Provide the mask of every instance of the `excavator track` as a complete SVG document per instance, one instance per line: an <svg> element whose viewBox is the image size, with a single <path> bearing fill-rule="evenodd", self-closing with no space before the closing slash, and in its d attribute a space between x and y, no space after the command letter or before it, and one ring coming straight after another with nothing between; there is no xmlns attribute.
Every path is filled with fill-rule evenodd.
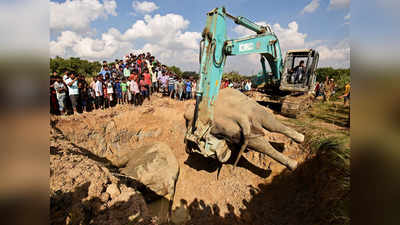
<svg viewBox="0 0 400 225"><path fill-rule="evenodd" d="M278 104L281 105L280 110L280 114L281 114L287 117L296 118L305 113L306 113L311 106L313 101L312 100L312 95L300 93L283 96L270 95L263 93L255 91L250 91L245 93L249 97L259 102L266 102L274 104Z"/></svg>
<svg viewBox="0 0 400 225"><path fill-rule="evenodd" d="M282 106L281 107L281 114L288 117L295 118L296 118L308 111L312 104L312 96L308 94L303 94L299 95L289 95L283 98L281 102Z"/></svg>

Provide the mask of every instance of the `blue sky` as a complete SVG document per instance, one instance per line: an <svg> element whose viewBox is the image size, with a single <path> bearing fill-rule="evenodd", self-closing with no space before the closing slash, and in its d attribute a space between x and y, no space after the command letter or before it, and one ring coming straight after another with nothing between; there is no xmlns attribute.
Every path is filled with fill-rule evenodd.
<svg viewBox="0 0 400 225"><path fill-rule="evenodd" d="M216 7L225 6L229 13L236 16L243 16L255 22L269 23L280 39L282 49L313 47L319 50L321 55L320 66L349 67L350 48L349 43L349 24L351 16L349 6L350 0L283 0L279 1L219 0L205 0L201 1L175 0L136 1L128 0L121 1L109 0L51 0L50 5L50 52L52 56L59 55L65 57L74 56L94 60L121 58L131 50L150 51L165 63L178 65L185 70L198 70L198 64L197 60L199 36L205 25L206 13ZM228 59L226 70L236 70L245 74L253 73L258 65L258 57L253 55ZM228 36L234 38L251 33L237 27L232 21L228 21Z"/></svg>

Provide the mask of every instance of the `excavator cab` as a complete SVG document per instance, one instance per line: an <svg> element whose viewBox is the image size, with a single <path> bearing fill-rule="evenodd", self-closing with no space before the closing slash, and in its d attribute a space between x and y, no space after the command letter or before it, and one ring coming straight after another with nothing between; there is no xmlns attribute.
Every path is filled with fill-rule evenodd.
<svg viewBox="0 0 400 225"><path fill-rule="evenodd" d="M315 87L316 79L315 70L316 70L319 58L319 54L316 50L310 49L304 49L302 50L288 50L285 57L281 80L279 89L282 91L299 92L307 93L313 91ZM298 66L303 63L303 68Z"/></svg>

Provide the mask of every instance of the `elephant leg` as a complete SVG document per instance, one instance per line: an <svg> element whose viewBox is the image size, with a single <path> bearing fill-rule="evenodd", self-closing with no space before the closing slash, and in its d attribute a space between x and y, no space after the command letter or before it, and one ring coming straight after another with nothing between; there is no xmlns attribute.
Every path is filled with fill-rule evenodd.
<svg viewBox="0 0 400 225"><path fill-rule="evenodd" d="M245 120L241 120L243 121L239 121L239 126L241 127L243 138L243 142L241 148L237 157L234 163L234 168L236 168L236 166L240 159L244 151L248 146L250 133L250 123Z"/></svg>
<svg viewBox="0 0 400 225"><path fill-rule="evenodd" d="M297 163L295 160L291 159L273 148L271 144L263 137L256 137L258 138L253 138L249 140L249 148L250 148L256 151L267 155L278 162L285 166L291 170L293 170L297 167Z"/></svg>
<svg viewBox="0 0 400 225"><path fill-rule="evenodd" d="M289 127L286 126L272 116L271 115L267 115L262 118L262 127L271 132L275 132L283 134L291 138L297 142L300 143L304 141L304 136L293 129Z"/></svg>
<svg viewBox="0 0 400 225"><path fill-rule="evenodd" d="M244 151L247 147L248 146L248 142L249 142L247 137L243 138L245 139L243 144L242 145L238 155L234 163L234 168L236 168L236 166L240 159Z"/></svg>

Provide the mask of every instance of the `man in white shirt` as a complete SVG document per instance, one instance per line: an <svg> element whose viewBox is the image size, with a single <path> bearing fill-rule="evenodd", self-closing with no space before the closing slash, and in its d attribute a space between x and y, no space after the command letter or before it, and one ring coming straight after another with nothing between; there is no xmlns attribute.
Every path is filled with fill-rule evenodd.
<svg viewBox="0 0 400 225"><path fill-rule="evenodd" d="M66 83L66 80L70 77L68 75L68 71L65 71L64 75L63 76L63 82Z"/></svg>
<svg viewBox="0 0 400 225"><path fill-rule="evenodd" d="M130 76L131 72L128 68L128 66L126 66L123 71L124 77L127 78Z"/></svg>
<svg viewBox="0 0 400 225"><path fill-rule="evenodd" d="M101 80L101 76L98 76L98 78L95 84L96 84L95 87L95 91L96 99L98 106L102 109L104 109L103 102L103 89Z"/></svg>
<svg viewBox="0 0 400 225"><path fill-rule="evenodd" d="M66 78L66 82L68 89L69 93L69 97L71 101L73 111L75 112L73 113L77 112L78 103L79 95L78 81L78 77L75 77L75 76L72 72L67 80Z"/></svg>
<svg viewBox="0 0 400 225"><path fill-rule="evenodd" d="M56 91L56 96L58 101L59 107L59 109L62 114L66 113L65 108L65 101L66 93L65 93L67 88L66 87L63 82L61 77L59 76L58 76L56 81L53 86Z"/></svg>

